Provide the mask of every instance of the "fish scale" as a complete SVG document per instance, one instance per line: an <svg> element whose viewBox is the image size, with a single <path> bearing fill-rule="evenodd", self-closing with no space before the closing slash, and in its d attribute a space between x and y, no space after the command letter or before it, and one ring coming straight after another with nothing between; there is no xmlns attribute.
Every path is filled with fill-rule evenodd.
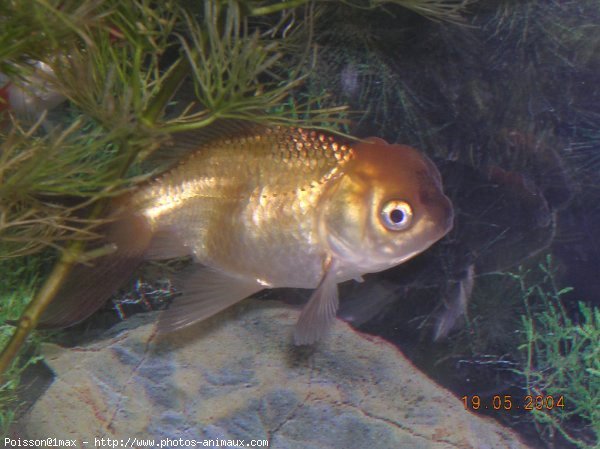
<svg viewBox="0 0 600 449"><path fill-rule="evenodd" d="M174 228L184 244L190 248L199 262L253 278L258 278L272 286L316 287L322 274L323 247L318 238L314 211L324 191L343 166L353 156L350 145L339 144L330 136L300 129L278 127L266 131L259 135L222 139L200 147L193 155L133 197L134 203L141 205L146 216L151 219L155 228L167 227ZM279 262L282 257L292 257L311 269L299 270L294 266ZM272 246L278 248L279 257L274 257Z"/></svg>

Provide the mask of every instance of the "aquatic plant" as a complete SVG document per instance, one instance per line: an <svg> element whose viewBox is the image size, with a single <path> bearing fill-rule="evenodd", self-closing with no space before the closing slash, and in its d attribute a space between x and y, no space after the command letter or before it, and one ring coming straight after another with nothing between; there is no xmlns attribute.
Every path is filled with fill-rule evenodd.
<svg viewBox="0 0 600 449"><path fill-rule="evenodd" d="M454 158L478 167L496 163L507 169L530 171L533 158L515 162L510 155L537 155L542 147L564 158L564 142L576 142L570 147L576 167L587 167L585 193L597 195L597 138L600 122L586 77L593 79L600 68L597 0L479 2L472 0L347 0L344 5L304 0L264 1L182 1L52 0L0 1L0 71L18 83L33 71L32 61L48 62L55 73L44 78L70 102L59 115L48 113L49 121L32 124L16 120L0 133L0 260L2 273L14 272L20 281L0 290L0 321L18 319L35 286L38 293L15 340L0 362L1 369L9 369L6 392L13 392L25 355L15 364L17 350L76 262L92 258L111 248L90 252L85 245L97 236L107 200L150 174L140 165L170 132L204 127L223 117L325 127L338 122L344 112L335 106L348 101L358 112L360 130L417 145L435 155ZM521 296L515 284L492 291L510 298L508 304L488 293L482 276L476 282L466 338L475 353L503 354L514 347L514 318ZM541 359L546 344L563 344L540 337L536 331L553 329L550 320L537 322L546 313L531 305L532 343L531 388L539 388L540 376L551 373L551 364ZM23 266L43 259L44 275L35 279L14 267ZM508 136L514 131L527 138L524 145L512 145ZM541 175L556 188L557 176L548 176L544 165ZM593 198L580 201L586 208L599 203ZM321 47L315 59L314 42ZM4 325L6 337L13 328ZM0 409L6 401L0 393Z"/></svg>
<svg viewBox="0 0 600 449"><path fill-rule="evenodd" d="M165 134L177 130L206 126L218 118L238 118L309 125L311 116L319 116L319 124L335 119L336 110L320 111L292 120L288 120L285 98L300 82L310 64L294 67L284 64L283 36L278 31L277 16L268 30L263 24L249 24L249 16L242 14L236 3L204 2L201 10L186 9L182 2L118 1L111 0L76 2L34 0L30 2L0 2L0 70L15 83L24 83L32 70L32 61L44 61L52 70L42 80L70 101L68 113L44 122L45 114L33 125L12 116L0 133L0 260L14 267L3 270L0 321L21 319L16 330L3 324L3 351L0 361L2 384L0 399L4 426L10 418L18 376L33 359L18 354L30 333L76 262L86 261L111 249L86 250L86 242L97 237L107 199L139 181L137 163L152 150ZM13 269L42 259L55 261L54 267L34 283L24 272ZM181 105L177 111L166 110L175 95ZM6 272L14 272L19 282L5 283ZM191 84L191 92L181 90ZM187 77L189 85L181 85Z"/></svg>
<svg viewBox="0 0 600 449"><path fill-rule="evenodd" d="M572 288L560 286L559 263L550 255L535 257L512 271L491 272L478 277L468 307L464 327L456 330L447 340L435 344L420 342L420 354L434 354L435 368L431 368L433 375L445 374L439 381L452 384L459 375L470 377L470 384L464 388L477 388L478 395L504 393L520 399L519 409L512 409L510 414L495 417L510 425L527 423L534 426L541 438L551 447L569 446L584 449L598 449L600 442L600 309L584 302L574 302Z"/></svg>
<svg viewBox="0 0 600 449"><path fill-rule="evenodd" d="M521 318L522 324L521 338L523 342L519 347L523 358L522 369L517 371L525 380L524 388L527 394L538 399L531 411L531 416L543 438L552 440L554 433L558 433L576 447L588 449L598 448L600 444L600 309L578 302L579 313L576 318L566 311L563 297L573 289L559 287L556 283L556 269L549 255L538 267L543 274L542 280L532 282L529 269L507 274L518 284L527 311ZM560 407L559 398L564 398L564 407ZM550 397L554 406L549 406Z"/></svg>
<svg viewBox="0 0 600 449"><path fill-rule="evenodd" d="M45 266L44 275L33 278L16 269L17 282L0 291L2 314L0 321L20 320L9 339L11 327L3 324L5 350L0 357L5 392L14 392L17 376L29 362L18 358L19 351L76 263L85 263L112 250L110 246L91 249L88 243L99 237L108 200L151 175L152 169L141 165L169 133L205 127L220 119L243 119L266 123L329 128L339 122L343 109L335 105L325 108L320 95L294 95L314 66L312 29L319 16L316 5L307 1L262 2L206 1L200 3L172 0L166 2L101 0L70 1L58 0L36 0L21 2L0 0L0 72L26 91L37 88L31 76L38 61L47 64L49 71L37 74L40 82L69 101L59 112L39 112L37 122L2 111L0 137L0 263L16 267L39 262ZM463 0L399 0L387 2L352 2L351 7L379 8L394 2L437 20L458 20L459 11L470 2ZM5 408L8 396L0 399L0 407ZM18 300L19 308L9 306Z"/></svg>
<svg viewBox="0 0 600 449"><path fill-rule="evenodd" d="M315 92L329 91L334 99L342 99L361 112L358 130L385 136L389 140L403 140L434 154L481 166L506 158L509 153L503 134L515 131L538 138L543 135L545 146L555 148L564 158L569 139L581 145L587 139L581 121L588 121L595 106L586 93L599 68L598 62L598 3L594 1L549 2L544 0L513 1L504 0L496 2L471 2L463 12L463 26L453 23L434 23L409 16L390 6L388 15L381 16L353 10L335 11L344 18L315 33L320 46L318 69L310 80ZM596 130L599 123L596 116L592 119Z"/></svg>
<svg viewBox="0 0 600 449"><path fill-rule="evenodd" d="M60 2L35 0L31 1L17 2L2 0L0 4L0 73L8 75L22 75L27 69L27 63L33 60L40 60L62 49L64 45L74 42L80 39L87 40L87 36L84 32L84 28L99 26L106 14L97 8L97 2L72 0L68 0Z"/></svg>
<svg viewBox="0 0 600 449"><path fill-rule="evenodd" d="M234 3L221 6L220 2L205 2L202 11L188 11L177 2L105 2L88 2L86 11L97 20L92 24L80 20L80 8L72 11L55 3L37 2L56 15L49 19L68 23L73 35L58 52L34 55L44 59L54 72L47 77L53 89L67 97L79 116L56 131L45 135L38 124L28 129L15 122L3 136L0 172L2 177L2 252L0 258L22 256L51 246L63 252L61 260L25 313L27 320L23 320L0 363L4 369L75 262L83 257L84 242L94 236L108 197L139 180L128 175L142 153L147 154L165 133L208 125L218 118L242 118L274 122L286 120L286 111L280 108L276 114L269 114L269 109L280 106L288 93L297 86L303 75L304 66L294 70L282 66L282 46L279 38L260 33L249 26ZM6 53L2 63L11 67L11 72L25 77L29 70L27 45L23 44L22 53ZM165 115L165 108L189 74L195 95L188 93L178 114ZM8 24L20 18L25 11L4 5L2 21ZM60 195L71 197L70 206L61 206ZM294 123L308 125L311 119L297 119ZM319 111L321 122L327 113L331 111ZM171 50L175 52L168 60L166 53ZM32 14L41 13L33 7Z"/></svg>
<svg viewBox="0 0 600 449"><path fill-rule="evenodd" d="M40 282L40 279L51 264L52 260L46 260L42 254L36 257L4 259L0 261L0 271L2 275L2 285L0 289L0 345L4 346L8 341L12 332L12 327L4 323L8 320L18 319L33 295ZM40 339L36 336L28 340L26 345L13 362L0 381L0 437L6 435L9 427L20 408L21 403L18 397L22 373L41 359L38 354Z"/></svg>
<svg viewBox="0 0 600 449"><path fill-rule="evenodd" d="M462 22L463 18L462 14L470 4L474 3L479 0L343 0L344 3L354 8L363 10L394 6L400 6L435 21ZM274 4L263 6L258 5L254 6L251 1L248 7L254 14L264 14L288 8L294 8L307 3L311 0L289 0Z"/></svg>

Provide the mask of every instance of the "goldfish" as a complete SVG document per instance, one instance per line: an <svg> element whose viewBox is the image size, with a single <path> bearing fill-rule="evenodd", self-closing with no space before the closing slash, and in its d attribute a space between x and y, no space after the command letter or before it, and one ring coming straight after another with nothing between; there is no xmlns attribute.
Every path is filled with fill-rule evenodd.
<svg viewBox="0 0 600 449"><path fill-rule="evenodd" d="M298 319L293 339L297 345L311 344L323 338L335 319L339 303L337 284L401 264L425 250L449 232L453 224L453 206L444 194L440 173L429 157L408 146L388 143L376 137L354 142L318 131L282 126L237 125L229 132L212 132L208 138L193 134L174 136L172 146L190 148L189 153L178 164L119 200L114 213L117 218L107 233L107 239L117 247L116 252L100 260L67 289L87 284L88 277L97 279L93 287L78 288L79 300L70 307L56 307L47 314L48 321L60 323L81 319L91 305L114 290L110 277L123 281L132 271L130 267L144 259L162 259L190 255L196 263L181 285L182 295L159 317L159 330L169 332L205 319L261 290L282 287L315 289Z"/></svg>

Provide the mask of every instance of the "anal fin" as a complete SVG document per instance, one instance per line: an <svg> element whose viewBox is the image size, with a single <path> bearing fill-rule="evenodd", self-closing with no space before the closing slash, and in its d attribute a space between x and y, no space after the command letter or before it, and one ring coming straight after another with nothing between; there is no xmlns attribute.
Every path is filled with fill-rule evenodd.
<svg viewBox="0 0 600 449"><path fill-rule="evenodd" d="M208 318L259 291L264 289L263 285L252 279L243 279L206 267L200 266L199 268L194 267L193 272L187 274L182 283L183 295L175 299L169 308L160 315L158 328L159 332L164 333L171 332Z"/></svg>

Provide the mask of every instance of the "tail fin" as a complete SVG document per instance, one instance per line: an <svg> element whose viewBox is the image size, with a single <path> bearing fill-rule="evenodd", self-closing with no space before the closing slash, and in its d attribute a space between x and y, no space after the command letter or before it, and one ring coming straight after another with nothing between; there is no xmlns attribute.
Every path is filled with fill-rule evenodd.
<svg viewBox="0 0 600 449"><path fill-rule="evenodd" d="M107 226L106 235L101 244L112 244L116 245L116 251L108 255L94 259L86 265L80 264L76 265L53 301L43 314L38 327L45 328L53 328L68 327L84 320L100 308L107 300L124 282L128 280L144 258L144 254L151 242L152 234L150 225L145 217L138 213L127 213Z"/></svg>

